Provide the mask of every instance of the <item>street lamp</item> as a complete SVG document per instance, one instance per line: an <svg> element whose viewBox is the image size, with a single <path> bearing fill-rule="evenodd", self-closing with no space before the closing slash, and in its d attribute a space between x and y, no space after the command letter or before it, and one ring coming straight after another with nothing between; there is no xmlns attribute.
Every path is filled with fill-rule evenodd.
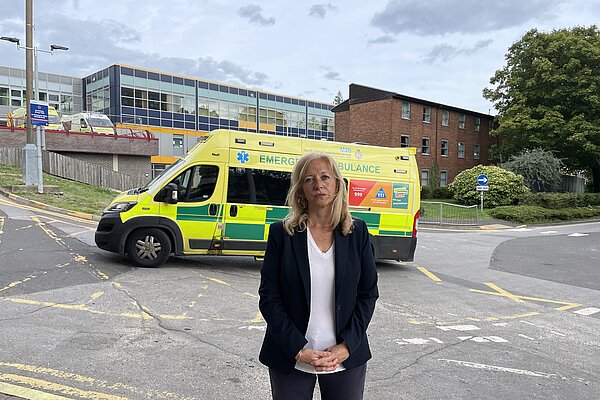
<svg viewBox="0 0 600 400"><path fill-rule="evenodd" d="M55 50L61 50L66 51L70 49L65 46L53 44L50 45L50 50L44 50L34 46L21 46L19 38L3 36L0 39L6 41L16 44L17 49L33 50L35 83L34 82L35 92L35 100L40 100L39 92L38 65L38 52L41 52L53 54ZM43 193L42 155L42 136L41 127L38 125L36 129L37 159L38 163L37 168L37 178L38 192ZM26 115L28 115L27 122L27 144L33 144L33 134L31 126L31 112L29 91L28 89L26 107ZM26 185L31 183L33 176L28 169L27 156L26 154L24 173L25 178L24 180ZM23 152L27 153L27 145Z"/></svg>

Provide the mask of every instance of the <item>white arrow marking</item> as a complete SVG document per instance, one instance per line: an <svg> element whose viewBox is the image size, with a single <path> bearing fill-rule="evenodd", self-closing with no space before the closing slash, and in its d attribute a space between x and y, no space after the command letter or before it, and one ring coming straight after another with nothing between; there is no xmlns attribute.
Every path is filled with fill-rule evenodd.
<svg viewBox="0 0 600 400"><path fill-rule="evenodd" d="M587 316L592 315L596 313L600 312L600 308L590 307L582 309L575 311L574 312L574 313Z"/></svg>
<svg viewBox="0 0 600 400"><path fill-rule="evenodd" d="M572 237L577 237L588 236L588 234L584 233L574 233L567 236Z"/></svg>

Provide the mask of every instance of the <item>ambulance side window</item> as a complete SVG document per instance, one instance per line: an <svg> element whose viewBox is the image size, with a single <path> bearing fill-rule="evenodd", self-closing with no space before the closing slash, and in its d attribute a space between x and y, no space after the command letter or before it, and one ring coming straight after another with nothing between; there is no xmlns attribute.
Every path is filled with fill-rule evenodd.
<svg viewBox="0 0 600 400"><path fill-rule="evenodd" d="M227 203L255 204L279 206L285 206L285 200L290 182L290 173L288 172L236 167L229 167L229 173Z"/></svg>
<svg viewBox="0 0 600 400"><path fill-rule="evenodd" d="M178 188L178 196L179 202L199 202L208 200L212 196L217 182L219 170L217 166L205 165L196 165L186 170L171 182L176 184Z"/></svg>

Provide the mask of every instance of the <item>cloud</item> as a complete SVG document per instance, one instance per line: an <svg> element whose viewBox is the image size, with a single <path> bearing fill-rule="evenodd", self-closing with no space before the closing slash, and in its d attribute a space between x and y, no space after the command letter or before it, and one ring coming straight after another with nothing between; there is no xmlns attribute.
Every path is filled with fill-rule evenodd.
<svg viewBox="0 0 600 400"><path fill-rule="evenodd" d="M521 25L535 19L554 16L557 12L557 8L564 0L507 0L491 2L482 2L478 0L389 0L383 11L375 13L370 23L389 35L408 33L418 35L432 35L454 33L475 33L488 32Z"/></svg>
<svg viewBox="0 0 600 400"><path fill-rule="evenodd" d="M275 25L275 18L271 17L267 19L261 14L263 8L258 5L251 4L240 8L239 7L238 14L240 17L249 19L250 22L265 26L271 25Z"/></svg>
<svg viewBox="0 0 600 400"><path fill-rule="evenodd" d="M322 77L326 79L329 80L343 81L342 77L341 79L338 72L331 71L326 73Z"/></svg>
<svg viewBox="0 0 600 400"><path fill-rule="evenodd" d="M461 55L469 55L474 53L490 45L494 41L491 39L479 41L473 46L471 47L458 47L454 46L444 43L434 46L432 50L424 57L424 61L429 64L435 63L437 60L444 61L448 61L452 59Z"/></svg>
<svg viewBox="0 0 600 400"><path fill-rule="evenodd" d="M397 41L393 36L389 35L384 35L377 38L369 40L368 43L369 45L374 44L384 44L393 43Z"/></svg>
<svg viewBox="0 0 600 400"><path fill-rule="evenodd" d="M309 16L313 16L321 18L325 18L327 11L337 11L337 7L333 6L330 2L326 4L316 4L312 5L309 12Z"/></svg>

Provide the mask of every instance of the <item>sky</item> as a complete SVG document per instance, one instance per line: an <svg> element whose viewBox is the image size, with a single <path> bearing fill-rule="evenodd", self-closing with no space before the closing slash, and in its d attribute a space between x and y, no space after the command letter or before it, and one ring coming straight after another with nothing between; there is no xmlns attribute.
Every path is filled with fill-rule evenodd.
<svg viewBox="0 0 600 400"><path fill-rule="evenodd" d="M482 93L495 71L504 67L507 49L530 29L545 31L600 23L600 0L334 0L326 2L295 0L230 1L220 0L101 0L34 0L35 47L48 50L51 43L66 46L69 52L57 51L53 54L39 53L39 71L82 77L117 63L303 98L331 103L338 91L347 99L350 82L479 112L495 114L494 105L483 98ZM25 43L25 0L0 0L0 35L20 38ZM0 46L0 66L25 68L25 51L18 51L12 43L1 41Z"/></svg>

